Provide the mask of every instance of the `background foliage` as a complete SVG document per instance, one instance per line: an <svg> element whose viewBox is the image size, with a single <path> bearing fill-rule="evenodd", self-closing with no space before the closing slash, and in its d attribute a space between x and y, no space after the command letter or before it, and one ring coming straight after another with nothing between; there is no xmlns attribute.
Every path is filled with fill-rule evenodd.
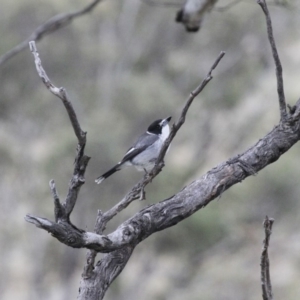
<svg viewBox="0 0 300 300"><path fill-rule="evenodd" d="M215 73L215 78L198 97L188 115L188 120L176 138L167 157L165 170L147 189L147 202L135 202L111 223L108 232L146 205L168 197L220 162L244 150L273 128L279 118L274 68L267 38L263 14L255 1L245 1L224 12L214 11L206 18L200 33L188 35L180 24L173 23L176 7L153 7L136 0L103 2L93 12L42 40L38 46L45 69L55 84L67 88L82 126L88 133L87 155L92 157L86 173L86 180L71 219L79 227L92 230L97 208L105 210L118 201L142 175L134 170L123 170L98 186L94 183L94 179L119 160L134 140L153 120L171 115L176 119L187 95L202 79L221 50L228 52ZM173 299L244 299L260 299L259 259L263 237L262 222L266 214L275 218L270 250L272 281L276 298L295 299L300 295L299 279L300 274L299 191L299 146L296 145L276 163L222 195L220 199L176 226L152 236L139 245L125 269L106 295L106 299ZM1 207L0 256L1 262L0 299L42 299L46 300L75 299L86 251L68 248L24 221L25 213L31 213L53 219L53 205L48 183L51 178L55 179L61 198L65 197L75 155L76 141L62 103L45 89L36 73L32 55L28 49L0 67L0 142L1 166L0 195ZM72 11L83 6L82 1L51 1L37 0L15 1L3 0L0 15L0 54L4 53L29 36L36 27L57 13ZM270 6L277 44L283 65L287 100L291 105L299 98L300 28L298 1L289 1L293 9L276 6ZM226 5L227 1L219 1L219 6Z"/></svg>

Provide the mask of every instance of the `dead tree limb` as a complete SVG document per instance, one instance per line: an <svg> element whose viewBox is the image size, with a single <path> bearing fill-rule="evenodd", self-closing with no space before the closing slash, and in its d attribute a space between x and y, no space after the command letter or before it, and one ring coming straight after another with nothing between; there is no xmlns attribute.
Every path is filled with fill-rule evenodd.
<svg viewBox="0 0 300 300"><path fill-rule="evenodd" d="M148 184L159 174L163 166L163 160L167 149L178 131L185 121L186 115L190 106L195 98L213 78L211 74L225 54L222 51L212 66L207 75L202 82L189 96L182 110L180 118L172 127L170 135L163 147L153 170L148 174L137 184L133 188L120 202L105 213L98 211L94 232L88 232L84 239L87 238L87 244L91 243L97 245L107 223L134 200L139 199L141 194L144 195L144 188ZM99 298L99 294L103 295L110 284L118 274L122 271L131 255L132 251L139 242L138 240L129 245L108 249L107 254L94 266L95 258L99 249L94 247L85 247L91 250L87 254L87 261L84 270L81 283L79 299L85 299L86 295L92 293ZM55 186L53 179L50 183L50 185L55 205L55 222L42 218L27 215L26 220L36 225L37 227L45 229L63 243L71 245L76 248L80 247L80 241L84 231L76 227L70 223L69 216L76 202L78 193L72 195L73 202L69 200L71 192L69 191L65 204L61 205ZM29 45L35 59L35 63L38 74L49 91L62 100L68 113L76 135L78 139L78 145L82 145L83 149L86 142L86 133L82 131L71 103L68 98L66 91L62 88L58 88L51 82L42 66L42 64L34 41L30 41ZM109 248L110 240L103 236L101 243ZM73 181L74 175L71 181ZM69 209L65 208L72 207Z"/></svg>
<svg viewBox="0 0 300 300"><path fill-rule="evenodd" d="M90 12L103 0L94 0L93 2L81 9L71 13L61 14L56 15L40 26L25 40L6 53L0 56L0 66L19 53L27 48L30 41L34 41L36 42L41 40L45 36L54 32L59 29L64 27L70 24L74 19Z"/></svg>
<svg viewBox="0 0 300 300"><path fill-rule="evenodd" d="M273 300L272 285L271 286L270 271L270 266L268 252L270 237L272 233L272 228L274 221L275 220L271 218L269 219L267 215L263 223L265 232L265 238L263 242L263 248L261 256L261 280L262 292L263 300Z"/></svg>
<svg viewBox="0 0 300 300"><path fill-rule="evenodd" d="M136 245L154 233L174 225L186 218L205 206L235 184L239 183L248 177L257 173L264 168L277 160L300 139L300 99L295 106L291 107L285 118L281 116L279 124L273 128L270 132L242 154L237 155L218 165L171 197L160 202L146 207L124 222L114 231L109 234L103 234L106 223L121 210L128 206L131 201L139 198L144 185L151 176L156 176L156 167L159 171L162 160L158 161L152 172L133 188L130 194L125 197L120 203L106 213L99 212L94 232L88 232L78 228L71 224L67 216L66 205L61 205L55 189L52 182L51 188L55 203L56 212L55 217L60 222L55 222L39 217L27 215L26 220L47 231L64 244L76 248L85 248L95 251L87 258L91 260L86 266L81 283L79 299L101 299L111 283L123 269ZM221 53L203 83L190 96L185 107L188 111L189 104L210 80L212 71L216 66L224 54ZM61 90L50 84L48 78L40 75L46 85L51 92L60 95ZM94 266L96 252L108 253ZM182 121L183 123L186 114L182 113L183 119L178 121L172 128L172 132ZM76 169L85 170L86 164ZM159 160L163 158L163 149Z"/></svg>
<svg viewBox="0 0 300 300"><path fill-rule="evenodd" d="M61 99L66 109L74 131L78 141L76 158L75 159L73 175L70 182L67 196L63 204L61 203L56 189L54 180L49 181L50 187L54 201L54 205L55 223L52 224L61 224L62 227L78 230L70 221L70 215L76 203L80 188L85 181L84 176L87 165L90 158L84 154L84 150L86 142L86 133L81 128L74 109L69 99L65 89L62 87L58 88L52 83L44 70L36 48L35 42L31 41L29 44L31 52L33 53L36 67L39 76L52 94ZM42 219L37 226L42 226L42 224L49 224L52 222L45 219ZM60 235L58 226L57 234Z"/></svg>

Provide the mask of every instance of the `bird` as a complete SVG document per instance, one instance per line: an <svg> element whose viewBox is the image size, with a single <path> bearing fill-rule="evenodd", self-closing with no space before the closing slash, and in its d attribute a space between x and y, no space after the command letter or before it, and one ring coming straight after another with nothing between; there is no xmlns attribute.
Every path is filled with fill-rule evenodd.
<svg viewBox="0 0 300 300"><path fill-rule="evenodd" d="M146 132L141 135L137 140L134 145L130 148L128 150L120 162L117 163L117 164L95 180L96 183L99 184L112 175L126 166L135 166L138 171L142 171L149 172L153 168L158 157L160 153L162 147L165 141L168 137L170 133L169 123L172 117L171 116L164 119L160 119L156 120L150 124Z"/></svg>

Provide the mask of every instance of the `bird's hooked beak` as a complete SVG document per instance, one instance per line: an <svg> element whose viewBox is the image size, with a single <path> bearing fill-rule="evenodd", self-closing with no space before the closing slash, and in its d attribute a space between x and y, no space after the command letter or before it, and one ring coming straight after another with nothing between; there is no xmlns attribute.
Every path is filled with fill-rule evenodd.
<svg viewBox="0 0 300 300"><path fill-rule="evenodd" d="M168 124L172 118L171 116L165 119L166 122L167 120Z"/></svg>
<svg viewBox="0 0 300 300"><path fill-rule="evenodd" d="M172 117L170 115L170 117L163 119L160 124L162 127L166 126L168 124Z"/></svg>

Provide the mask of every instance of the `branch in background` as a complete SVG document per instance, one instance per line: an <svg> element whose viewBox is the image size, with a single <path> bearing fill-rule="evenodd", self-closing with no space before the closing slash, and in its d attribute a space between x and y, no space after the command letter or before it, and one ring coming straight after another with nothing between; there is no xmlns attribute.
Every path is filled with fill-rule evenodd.
<svg viewBox="0 0 300 300"><path fill-rule="evenodd" d="M270 238L272 231L272 226L274 222L274 219L269 219L267 215L266 217L263 224L264 225L265 233L265 238L263 242L263 248L261 256L261 278L262 292L263 300L272 300L273 298L271 281L270 276L270 265L269 261L268 250L270 239Z"/></svg>
<svg viewBox="0 0 300 300"><path fill-rule="evenodd" d="M0 66L13 57L28 47L28 43L31 41L39 41L45 36L54 32L59 29L64 27L71 23L74 19L90 12L103 0L94 0L94 1L82 9L79 10L72 13L63 14L59 14L53 17L45 23L37 28L28 38L0 57Z"/></svg>
<svg viewBox="0 0 300 300"><path fill-rule="evenodd" d="M178 11L175 19L177 23L178 22L183 23L183 24L188 32L196 32L200 29L204 16L213 9L218 0L187 0L182 8Z"/></svg>
<svg viewBox="0 0 300 300"><path fill-rule="evenodd" d="M286 102L285 100L284 89L282 71L282 67L279 56L277 50L274 37L273 34L272 23L268 8L266 3L265 0L258 0L257 2L261 7L265 15L266 19L268 37L272 52L273 57L275 64L276 69L277 89L278 96L279 100L280 116L281 121L286 121L287 117Z"/></svg>

